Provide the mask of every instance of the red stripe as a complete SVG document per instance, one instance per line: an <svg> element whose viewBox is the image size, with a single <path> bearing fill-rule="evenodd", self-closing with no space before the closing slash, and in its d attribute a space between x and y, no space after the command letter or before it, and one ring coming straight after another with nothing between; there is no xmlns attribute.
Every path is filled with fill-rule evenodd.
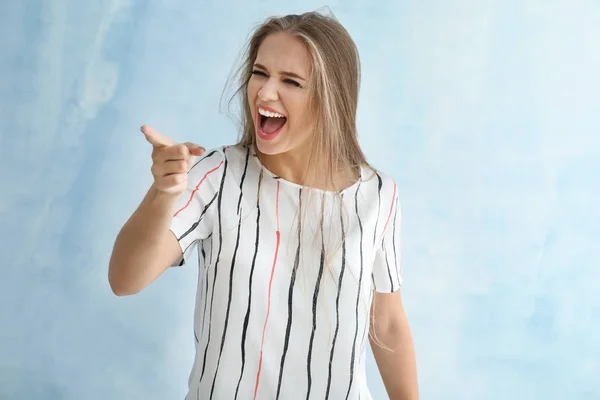
<svg viewBox="0 0 600 400"><path fill-rule="evenodd" d="M208 176L209 175L219 169L223 163L223 161L221 161L221 162L218 166L211 170L206 173L203 177L198 183L195 188L192 192L189 199L185 205L174 214L174 218L176 216L182 211L188 207L192 200L194 196L194 195L198 190L200 186L205 180Z"/></svg>
<svg viewBox="0 0 600 400"><path fill-rule="evenodd" d="M254 399L256 399L259 383L262 363L263 353L263 349L265 333L270 310L271 298L271 289L276 265L277 261L280 242L279 215L278 205L279 201L279 193L280 183L281 182L277 181L276 204L276 220L277 224L276 239L276 248L270 278L268 292L268 299L267 312L264 324L262 335L260 351L260 355L255 387L254 394Z"/></svg>
<svg viewBox="0 0 600 400"><path fill-rule="evenodd" d="M383 231L382 236L382 238L385 233L387 228L387 226L391 218L392 213L394 205L396 198L396 184L394 181L394 189L393 196L388 217Z"/></svg>

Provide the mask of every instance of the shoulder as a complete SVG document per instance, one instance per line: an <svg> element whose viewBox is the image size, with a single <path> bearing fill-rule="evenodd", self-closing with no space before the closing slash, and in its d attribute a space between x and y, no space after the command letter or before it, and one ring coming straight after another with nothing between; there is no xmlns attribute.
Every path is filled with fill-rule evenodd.
<svg viewBox="0 0 600 400"><path fill-rule="evenodd" d="M239 144L235 145L229 145L220 147L218 150L223 154L224 160L229 166L234 167L246 163L251 154L250 147Z"/></svg>
<svg viewBox="0 0 600 400"><path fill-rule="evenodd" d="M237 181L243 172L250 156L249 148L241 145L225 145L207 150L203 156L196 159L189 171L189 175L192 179L199 180L207 180L211 182L211 185L221 186L221 180L230 181Z"/></svg>
<svg viewBox="0 0 600 400"><path fill-rule="evenodd" d="M389 175L377 169L370 166L363 166L362 170L361 187L363 190L376 191L381 199L389 199L394 201L399 197L398 192L398 186L395 180Z"/></svg>
<svg viewBox="0 0 600 400"><path fill-rule="evenodd" d="M208 186L215 186L217 182L222 178L223 172L227 166L227 161L230 156L227 152L228 146L221 146L216 148L208 149L201 157L197 157L193 162L188 172L189 178L193 181L197 181L199 184L207 181Z"/></svg>
<svg viewBox="0 0 600 400"><path fill-rule="evenodd" d="M237 145L225 145L209 149L208 149L203 156L197 158L193 163L189 173L207 172L208 170L217 169L222 170L226 167L229 168L233 164L243 162L246 157L247 148Z"/></svg>

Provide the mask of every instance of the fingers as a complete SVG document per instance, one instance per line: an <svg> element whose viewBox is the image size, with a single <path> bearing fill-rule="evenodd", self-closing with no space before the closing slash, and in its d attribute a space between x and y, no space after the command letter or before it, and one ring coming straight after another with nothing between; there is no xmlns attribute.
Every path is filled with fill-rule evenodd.
<svg viewBox="0 0 600 400"><path fill-rule="evenodd" d="M202 156L206 151L203 147L197 144L189 142L185 142L184 144L189 150L191 155L196 156Z"/></svg>
<svg viewBox="0 0 600 400"><path fill-rule="evenodd" d="M146 139L154 148L158 148L170 146L176 144L173 140L161 134L149 125L143 125L141 128L142 133L145 135Z"/></svg>
<svg viewBox="0 0 600 400"><path fill-rule="evenodd" d="M166 176L159 179L155 179L154 186L159 190L165 193L176 195L181 195L185 190L187 186L187 174L174 174Z"/></svg>
<svg viewBox="0 0 600 400"><path fill-rule="evenodd" d="M187 160L191 158L190 152L188 147L182 144L176 144L171 146L165 147L154 148L152 154L152 158L155 163L171 161L180 160Z"/></svg>
<svg viewBox="0 0 600 400"><path fill-rule="evenodd" d="M182 193L185 189L187 185L187 175L189 168L189 164L187 160L171 160L173 161L159 162L154 162L151 168L151 171L154 178L155 186L160 190L169 193Z"/></svg>
<svg viewBox="0 0 600 400"><path fill-rule="evenodd" d="M187 184L187 174L195 156L202 156L206 150L198 144L187 142L180 145L168 137L161 134L151 127L147 125L142 125L141 130L148 142L153 146L152 155L153 164L151 170L155 182L154 184L156 188L164 192L176 194L182 193L185 189Z"/></svg>
<svg viewBox="0 0 600 400"><path fill-rule="evenodd" d="M153 150L152 157L155 162L162 162L178 160L187 160L189 163L193 157L197 156L201 156L205 153L205 149L198 145L187 143L185 144L178 144L166 147L154 148Z"/></svg>
<svg viewBox="0 0 600 400"><path fill-rule="evenodd" d="M184 160L175 160L156 164L157 163L153 164L152 168L152 172L155 178L160 178L171 175L176 174L186 174L189 169L189 163Z"/></svg>

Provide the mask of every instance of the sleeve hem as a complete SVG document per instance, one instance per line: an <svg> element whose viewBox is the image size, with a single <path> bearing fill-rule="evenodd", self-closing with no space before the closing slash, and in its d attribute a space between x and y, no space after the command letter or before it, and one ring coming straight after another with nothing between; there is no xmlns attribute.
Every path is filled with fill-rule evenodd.
<svg viewBox="0 0 600 400"><path fill-rule="evenodd" d="M173 220L172 226L169 229L172 234L177 241L181 249L182 256L176 259L169 267L180 267L186 264L187 260L186 254L186 250L189 249L189 244L185 243L185 240L179 240L178 237L181 233L179 232L181 227L177 220Z"/></svg>
<svg viewBox="0 0 600 400"><path fill-rule="evenodd" d="M373 286L373 291L377 293L394 293L400 290L403 284L403 280L401 278L399 283L394 283L394 284L390 289L389 285L388 287L382 286Z"/></svg>

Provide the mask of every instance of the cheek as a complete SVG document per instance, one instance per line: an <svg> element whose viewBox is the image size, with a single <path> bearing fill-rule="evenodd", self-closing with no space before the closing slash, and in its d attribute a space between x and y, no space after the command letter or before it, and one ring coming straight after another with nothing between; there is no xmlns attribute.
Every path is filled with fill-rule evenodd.
<svg viewBox="0 0 600 400"><path fill-rule="evenodd" d="M302 121L309 114L308 109L308 102L305 96L301 96L297 94L292 94L288 93L287 95L282 95L281 99L287 111L292 115L297 118L294 119Z"/></svg>
<svg viewBox="0 0 600 400"><path fill-rule="evenodd" d="M256 77L252 77L249 81L247 85L247 87L248 99L251 104L255 104L258 96L258 92L259 92L262 86L261 82Z"/></svg>
<svg viewBox="0 0 600 400"><path fill-rule="evenodd" d="M299 99L295 99L293 103L293 115L295 116L293 124L295 128L302 132L306 130L310 127L312 118L308 103L303 97Z"/></svg>
<svg viewBox="0 0 600 400"><path fill-rule="evenodd" d="M255 107L258 90L256 83L253 83L252 80L248 83L247 88L247 99L250 110L251 117L254 122L256 118L256 112Z"/></svg>

